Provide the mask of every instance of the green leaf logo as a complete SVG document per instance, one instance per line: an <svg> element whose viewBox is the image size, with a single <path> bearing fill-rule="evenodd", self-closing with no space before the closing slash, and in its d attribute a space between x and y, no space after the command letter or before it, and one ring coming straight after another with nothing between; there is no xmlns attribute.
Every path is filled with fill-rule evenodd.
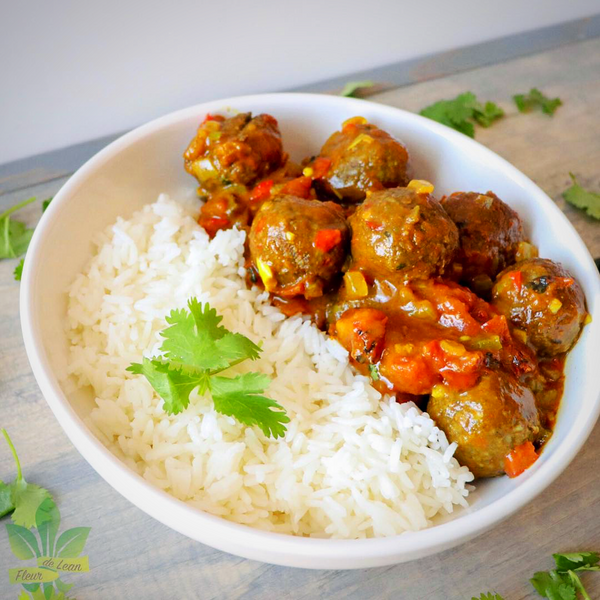
<svg viewBox="0 0 600 600"><path fill-rule="evenodd" d="M77 527L68 530L61 534L56 544L55 552L55 556L66 558L74 558L80 555L84 547L91 528L87 527Z"/></svg>
<svg viewBox="0 0 600 600"><path fill-rule="evenodd" d="M21 560L25 560L41 556L38 543L33 533L26 528L15 524L10 523L6 525L8 533L11 549L14 555Z"/></svg>
<svg viewBox="0 0 600 600"><path fill-rule="evenodd" d="M42 555L47 556L54 556L54 545L60 522L60 514L54 502L51 498L46 498L37 509L35 518L36 522L36 527L41 540L42 548Z"/></svg>

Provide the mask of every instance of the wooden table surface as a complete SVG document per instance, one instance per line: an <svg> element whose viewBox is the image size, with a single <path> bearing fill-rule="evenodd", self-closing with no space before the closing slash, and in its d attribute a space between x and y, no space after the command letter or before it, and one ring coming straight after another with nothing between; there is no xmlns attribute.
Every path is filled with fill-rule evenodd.
<svg viewBox="0 0 600 600"><path fill-rule="evenodd" d="M583 449L561 477L517 515L468 544L416 562L382 568L351 571L312 571L279 567L238 558L196 543L156 522L129 503L99 477L72 446L46 404L31 373L22 342L18 311L19 285L11 275L17 261L5 260L0 261L0 394L2 405L0 425L7 428L17 446L26 478L52 490L61 512L64 527L85 526L92 527L85 551L89 556L91 572L64 578L76 584L71 594L79 599L107 599L270 598L390 598L442 600L466 600L484 591L495 590L507 600L538 598L527 580L535 571L551 568L551 552L600 548L600 425L596 427ZM521 169L548 193L573 222L594 256L600 256L600 225L564 203L560 195L569 183L569 170L578 174L582 184L600 191L600 37L518 59L371 95L373 101L416 111L434 101L470 90L485 100L499 101L508 115L489 129L477 129L477 139ZM0 195L0 211L31 194L43 198L53 195L65 181L69 173L31 171L0 179L0 189L12 190ZM564 100L554 119L540 114L520 115L509 98L534 86ZM0 597L17 599L20 587L8 585L8 568L20 566L9 548L6 532L3 527L0 531ZM0 478L11 481L15 469L7 448L0 442ZM584 576L592 598L600 598L600 572ZM39 217L40 205L34 205L19 214L33 225ZM424 64L414 73L415 79L430 79L436 64Z"/></svg>

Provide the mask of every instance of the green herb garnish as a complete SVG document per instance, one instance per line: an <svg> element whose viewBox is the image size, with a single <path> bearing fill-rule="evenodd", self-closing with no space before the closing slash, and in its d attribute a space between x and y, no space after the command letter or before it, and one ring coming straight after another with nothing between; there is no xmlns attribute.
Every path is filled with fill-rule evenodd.
<svg viewBox="0 0 600 600"><path fill-rule="evenodd" d="M16 258L25 253L33 234L33 229L29 228L22 222L11 219L12 214L36 200L37 198L33 197L19 203L0 214L0 259L9 258Z"/></svg>
<svg viewBox="0 0 600 600"><path fill-rule="evenodd" d="M533 586L540 596L549 600L576 600L580 598L591 600L577 573L585 571L600 571L600 555L595 552L577 552L575 553L557 553L553 555L556 566L554 570L536 572L530 581ZM470 600L504 600L500 595L493 593L485 593Z"/></svg>
<svg viewBox="0 0 600 600"><path fill-rule="evenodd" d="M356 97L356 93L360 90L373 87L375 82L368 80L363 81L354 81L346 83L344 87L340 93L341 96L348 97Z"/></svg>
<svg viewBox="0 0 600 600"><path fill-rule="evenodd" d="M579 185L574 174L570 173L572 184L568 189L563 192L563 197L566 201L574 206L583 210L590 216L600 220L600 194L589 191Z"/></svg>
<svg viewBox="0 0 600 600"><path fill-rule="evenodd" d="M268 376L253 372L227 378L217 374L248 359L256 360L262 349L242 334L230 332L219 324L222 319L207 303L203 305L194 297L188 301L188 310L173 310L166 319L169 326L160 333L164 340L161 346L162 358L143 359L143 363L133 363L127 370L135 374L143 374L163 400L165 413L178 414L189 405L190 394L196 387L201 395L210 391L216 411L235 418L240 422L249 426L257 425L266 436L282 437L287 429L283 424L290 421L282 406L275 401L262 395L270 381Z"/></svg>
<svg viewBox="0 0 600 600"><path fill-rule="evenodd" d="M19 459L14 446L6 430L2 429L1 431L8 444L13 456L17 470L17 477L12 483L8 484L0 481L0 518L12 512L12 520L16 525L24 527L28 529L36 525L36 513L41 504L47 499L51 497L50 493L45 489L33 484L27 483L23 476Z"/></svg>
<svg viewBox="0 0 600 600"><path fill-rule="evenodd" d="M45 212L48 207L53 199L53 197L50 197L42 202L42 212Z"/></svg>
<svg viewBox="0 0 600 600"><path fill-rule="evenodd" d="M528 94L522 94L514 95L513 99L519 111L523 113L529 112L538 107L546 114L552 116L558 107L562 105L562 101L557 97L551 99L546 96L536 88L532 88Z"/></svg>
<svg viewBox="0 0 600 600"><path fill-rule="evenodd" d="M504 115L504 111L499 106L492 102L481 104L473 93L466 92L450 100L442 100L432 104L421 110L419 114L450 127L473 138L475 133L474 122L487 127Z"/></svg>
<svg viewBox="0 0 600 600"><path fill-rule="evenodd" d="M15 268L13 272L14 278L17 281L21 281L23 268L24 266L24 258L21 258L20 262L18 264Z"/></svg>
<svg viewBox="0 0 600 600"><path fill-rule="evenodd" d="M369 366L369 370L370 376L373 381L377 381L381 379L377 365L370 364Z"/></svg>

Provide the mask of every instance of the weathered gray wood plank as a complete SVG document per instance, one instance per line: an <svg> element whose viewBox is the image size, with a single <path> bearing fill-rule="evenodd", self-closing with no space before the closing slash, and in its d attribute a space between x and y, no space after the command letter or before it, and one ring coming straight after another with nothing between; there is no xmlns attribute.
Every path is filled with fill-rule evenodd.
<svg viewBox="0 0 600 600"><path fill-rule="evenodd" d="M551 552L600 548L600 521L596 515L600 499L600 425L594 432L576 460L556 482L516 516L473 542L418 562L364 571L308 571L276 567L233 557L191 541L144 515L101 480L71 445L43 399L29 369L22 344L18 314L18 285L11 276L17 261L0 260L0 394L2 406L1 426L8 428L19 451L26 477L52 490L59 503L64 527L92 526L85 553L90 557L91 572L64 578L76 583L71 594L79 599L113 598L126 599L249 598L311 599L316 598L404 598L412 600L467 600L483 591L496 590L508 600L536 599L528 580L534 571L551 568ZM509 116L488 130L478 130L477 139L510 160L546 190L564 208L560 195L568 183L568 170L578 172L583 183L600 190L600 120L596 114L600 98L600 40L593 40L545 53L375 95L374 100L416 111L432 101L470 89L485 99L501 101ZM565 103L553 120L537 114L521 116L511 107L510 96L534 85L562 97ZM17 586L8 586L8 568L22 565L11 553L4 527L0 527L0 597L17 598ZM0 196L0 210L32 194L44 198L54 194L65 178L42 182ZM569 206L565 210L595 255L600 255L599 226ZM0 478L11 479L14 472L11 457L0 440ZM592 573L585 577L591 597L600 597L600 575ZM41 213L40 205L31 205L20 216L33 224Z"/></svg>

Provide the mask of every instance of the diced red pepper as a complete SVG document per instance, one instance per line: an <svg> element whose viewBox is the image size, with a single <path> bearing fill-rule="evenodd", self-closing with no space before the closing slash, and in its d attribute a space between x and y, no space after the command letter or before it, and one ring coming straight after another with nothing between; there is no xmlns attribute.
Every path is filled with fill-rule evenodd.
<svg viewBox="0 0 600 600"><path fill-rule="evenodd" d="M309 199L312 183L312 177L301 176L286 183L281 190L281 194L290 194L305 199Z"/></svg>
<svg viewBox="0 0 600 600"><path fill-rule="evenodd" d="M342 239L342 235L340 230L336 229L324 229L319 231L318 231L314 241L315 247L324 252L328 252L340 243Z"/></svg>
<svg viewBox="0 0 600 600"><path fill-rule="evenodd" d="M199 220L199 224L203 227L211 238L213 238L219 230L228 228L230 226L230 222L228 218L220 217L208 217L208 218L201 216Z"/></svg>
<svg viewBox="0 0 600 600"><path fill-rule="evenodd" d="M250 202L261 202L265 200L270 196L271 190L275 182L271 179L262 181L255 186L251 193L250 198Z"/></svg>
<svg viewBox="0 0 600 600"><path fill-rule="evenodd" d="M318 157L314 162L312 166L313 172L312 179L318 179L322 177L326 174L330 167L332 162L329 158Z"/></svg>
<svg viewBox="0 0 600 600"><path fill-rule="evenodd" d="M520 293L522 286L522 272L520 271L513 271L508 274L518 292Z"/></svg>
<svg viewBox="0 0 600 600"><path fill-rule="evenodd" d="M202 124L203 124L209 121L217 121L222 122L225 120L223 116L219 115L212 115L208 112L207 114L202 122Z"/></svg>
<svg viewBox="0 0 600 600"><path fill-rule="evenodd" d="M366 221L366 224L368 228L374 231L380 230L383 228L381 223L376 222L372 221Z"/></svg>
<svg viewBox="0 0 600 600"><path fill-rule="evenodd" d="M505 341L510 339L510 332L506 318L504 315L496 315L491 319L484 323L481 327L485 332L498 335L501 339Z"/></svg>
<svg viewBox="0 0 600 600"><path fill-rule="evenodd" d="M514 448L505 458L504 465L504 469L507 475L512 478L516 477L522 473L532 465L538 458L534 445L529 441L528 441Z"/></svg>

